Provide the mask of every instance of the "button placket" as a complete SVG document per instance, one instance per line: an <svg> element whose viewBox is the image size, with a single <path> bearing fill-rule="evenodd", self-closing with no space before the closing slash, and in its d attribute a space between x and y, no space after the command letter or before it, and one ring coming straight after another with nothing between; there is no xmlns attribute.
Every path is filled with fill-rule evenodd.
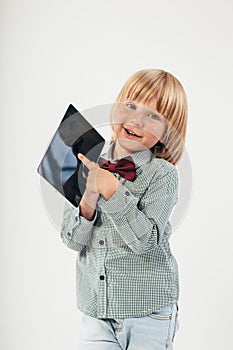
<svg viewBox="0 0 233 350"><path fill-rule="evenodd" d="M106 314L106 307L107 303L106 298L106 280L105 265L104 267L105 261L105 256L103 248L101 248L105 246L102 244L100 244L100 241L105 241L99 238L98 242L101 249L97 249L97 274L99 275L95 276L99 279L98 284L98 293L97 310L99 317L100 317L104 318Z"/></svg>

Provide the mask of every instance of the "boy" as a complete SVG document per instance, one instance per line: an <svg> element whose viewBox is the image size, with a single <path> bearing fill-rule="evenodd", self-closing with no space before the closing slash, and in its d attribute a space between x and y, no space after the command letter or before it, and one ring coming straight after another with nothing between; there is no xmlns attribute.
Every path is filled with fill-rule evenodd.
<svg viewBox="0 0 233 350"><path fill-rule="evenodd" d="M83 312L82 325L82 349L92 350L130 349L153 350L172 349L173 341L177 327L179 284L177 263L170 250L169 239L171 232L169 218L178 197L178 175L175 165L181 156L185 138L187 119L187 101L183 87L173 75L162 70L150 69L137 72L126 81L113 106L111 116L112 142L107 153L99 159L99 164L92 162L80 153L78 157L89 170L84 194L78 208L66 208L60 236L69 248L78 251L77 262L77 302L79 309Z"/></svg>

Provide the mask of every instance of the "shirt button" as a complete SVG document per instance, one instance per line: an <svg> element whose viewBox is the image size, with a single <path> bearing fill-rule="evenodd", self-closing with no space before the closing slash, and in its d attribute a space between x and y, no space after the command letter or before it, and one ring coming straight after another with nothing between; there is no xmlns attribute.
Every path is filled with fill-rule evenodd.
<svg viewBox="0 0 233 350"><path fill-rule="evenodd" d="M104 241L102 240L100 240L99 243L100 245L104 245Z"/></svg>
<svg viewBox="0 0 233 350"><path fill-rule="evenodd" d="M129 191L125 191L125 195L128 196L130 196L130 192Z"/></svg>
<svg viewBox="0 0 233 350"><path fill-rule="evenodd" d="M102 275L101 274L99 278L101 279L99 280L104 280L106 278Z"/></svg>
<svg viewBox="0 0 233 350"><path fill-rule="evenodd" d="M68 237L71 237L71 233L69 231L67 234Z"/></svg>

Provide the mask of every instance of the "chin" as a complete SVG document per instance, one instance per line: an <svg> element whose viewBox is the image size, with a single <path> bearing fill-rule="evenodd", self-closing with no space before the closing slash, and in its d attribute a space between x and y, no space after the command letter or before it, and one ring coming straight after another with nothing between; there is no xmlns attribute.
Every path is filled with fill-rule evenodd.
<svg viewBox="0 0 233 350"><path fill-rule="evenodd" d="M137 151L145 150L147 148L138 142L134 140L124 139L118 139L119 145L126 150L130 152Z"/></svg>

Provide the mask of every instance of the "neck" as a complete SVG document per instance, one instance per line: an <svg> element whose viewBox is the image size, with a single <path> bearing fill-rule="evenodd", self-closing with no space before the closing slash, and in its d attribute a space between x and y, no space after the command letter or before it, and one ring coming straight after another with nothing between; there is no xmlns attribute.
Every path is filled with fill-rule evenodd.
<svg viewBox="0 0 233 350"><path fill-rule="evenodd" d="M130 155L130 152L127 150L121 147L121 146L118 141L117 139L115 142L115 143L113 151L113 158L122 158L126 157Z"/></svg>

